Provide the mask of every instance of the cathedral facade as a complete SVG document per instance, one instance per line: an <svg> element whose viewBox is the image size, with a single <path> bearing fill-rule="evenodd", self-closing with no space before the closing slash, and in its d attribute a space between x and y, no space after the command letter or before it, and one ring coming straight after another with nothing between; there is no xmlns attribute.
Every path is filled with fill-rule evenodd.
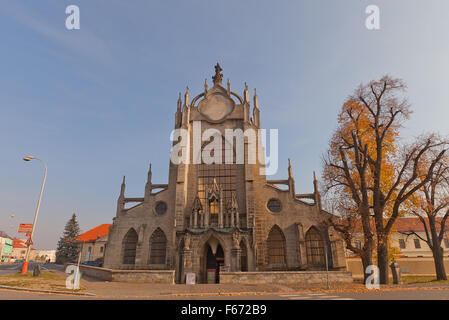
<svg viewBox="0 0 449 320"><path fill-rule="evenodd" d="M125 197L125 177L122 184L115 217L111 226L105 252L104 267L114 269L157 270L175 270L176 283L185 283L187 274L195 274L197 284L219 282L220 272L324 270L326 266L331 270L344 270L346 266L343 242L338 233L330 227L328 221L336 218L322 209L318 184L313 174L313 192L306 194L295 194L295 184L289 160L286 180L268 180L264 173L265 165L258 162L250 161L255 151L246 135L243 140L243 161L236 161L236 149L237 142L225 138L225 130L256 131L260 129L260 110L257 94L254 93L251 107L250 96L246 83L242 96L231 90L230 81L223 87L221 68L217 63L211 88L205 83L203 92L191 99L187 88L183 102L179 96L174 120L176 129L182 129L190 141L195 140L195 129L200 131L200 135L210 129L222 134L210 138L216 143L219 138L223 150L210 149L208 142L202 142L199 152L207 150L224 159L226 154L231 154L231 161L208 163L200 161L170 161L168 184L155 184L152 180L152 170L150 165L143 198ZM193 159L197 153L194 143L187 143L188 159ZM138 203L131 207L125 208L128 203Z"/></svg>

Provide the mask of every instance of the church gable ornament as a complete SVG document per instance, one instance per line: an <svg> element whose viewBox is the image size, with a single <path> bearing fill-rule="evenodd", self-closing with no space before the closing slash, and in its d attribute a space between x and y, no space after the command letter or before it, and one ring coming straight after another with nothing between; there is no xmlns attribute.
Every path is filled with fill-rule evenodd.
<svg viewBox="0 0 449 320"><path fill-rule="evenodd" d="M223 76L221 72L222 70L218 62L215 68L215 74L212 78L215 85L205 94L204 99L199 102L198 107L198 112L205 117L207 121L214 123L218 123L224 121L228 115L232 113L235 107L235 103L233 99L229 97L228 90L222 87L222 78ZM205 85L205 91L208 89Z"/></svg>

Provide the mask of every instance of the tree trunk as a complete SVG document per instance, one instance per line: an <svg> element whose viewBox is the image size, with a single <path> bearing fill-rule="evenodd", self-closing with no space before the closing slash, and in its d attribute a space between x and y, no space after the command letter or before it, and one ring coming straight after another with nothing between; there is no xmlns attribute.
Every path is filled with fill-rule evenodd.
<svg viewBox="0 0 449 320"><path fill-rule="evenodd" d="M443 249L441 246L437 246L439 247L434 247L433 251L432 249L434 261L436 273L437 280L447 280L447 276L445 271Z"/></svg>
<svg viewBox="0 0 449 320"><path fill-rule="evenodd" d="M427 238L429 246L432 250L434 261L437 280L447 280L444 263L444 254L443 249L441 246L441 242L438 237L436 226L435 215L431 214L428 214L429 224L431 239L429 239L429 234L427 234Z"/></svg>
<svg viewBox="0 0 449 320"><path fill-rule="evenodd" d="M389 280L388 263L388 251L387 242L383 240L383 243L378 244L377 254L378 256L379 277L380 284L388 284Z"/></svg>
<svg viewBox="0 0 449 320"><path fill-rule="evenodd" d="M363 268L364 280L364 284L366 284L366 281L369 275L369 274L366 273L366 270L368 266L373 265L372 258L372 253L371 251L369 252L365 252L365 253L361 255L362 264Z"/></svg>

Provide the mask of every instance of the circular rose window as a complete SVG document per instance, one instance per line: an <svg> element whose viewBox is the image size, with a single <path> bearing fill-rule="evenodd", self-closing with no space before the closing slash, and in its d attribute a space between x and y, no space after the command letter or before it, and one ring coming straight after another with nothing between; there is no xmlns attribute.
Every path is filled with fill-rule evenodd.
<svg viewBox="0 0 449 320"><path fill-rule="evenodd" d="M156 213L160 215L165 214L167 210L167 204L165 202L161 201L156 204L155 209Z"/></svg>
<svg viewBox="0 0 449 320"><path fill-rule="evenodd" d="M270 199L267 204L268 209L272 212L277 213L281 211L281 202L277 199Z"/></svg>

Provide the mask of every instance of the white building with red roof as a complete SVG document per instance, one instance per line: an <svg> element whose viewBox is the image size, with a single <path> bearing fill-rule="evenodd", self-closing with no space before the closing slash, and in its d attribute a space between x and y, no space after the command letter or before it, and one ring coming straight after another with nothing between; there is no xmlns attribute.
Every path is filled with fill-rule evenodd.
<svg viewBox="0 0 449 320"><path fill-rule="evenodd" d="M100 265L103 261L105 246L108 239L109 231L111 224L102 224L98 226L85 232L76 238L80 244L81 248L81 262L84 263Z"/></svg>

